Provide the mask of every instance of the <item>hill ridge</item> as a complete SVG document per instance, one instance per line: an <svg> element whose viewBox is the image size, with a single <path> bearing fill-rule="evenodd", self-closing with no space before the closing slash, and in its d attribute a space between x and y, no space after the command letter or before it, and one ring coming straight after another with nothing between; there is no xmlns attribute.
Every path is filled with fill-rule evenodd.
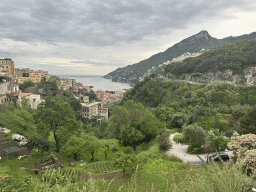
<svg viewBox="0 0 256 192"><path fill-rule="evenodd" d="M162 63L172 59L181 55L187 52L197 52L203 48L214 49L220 46L238 41L245 40L251 40L256 38L256 32L235 37L232 36L221 39L214 38L205 30L203 30L198 33L184 39L170 47L163 52L160 52L151 56L147 59L145 59L137 63L121 68L119 68L111 72L104 76L104 78L109 78L113 81L125 82L129 82L133 83L137 81L146 71L154 66L157 66Z"/></svg>

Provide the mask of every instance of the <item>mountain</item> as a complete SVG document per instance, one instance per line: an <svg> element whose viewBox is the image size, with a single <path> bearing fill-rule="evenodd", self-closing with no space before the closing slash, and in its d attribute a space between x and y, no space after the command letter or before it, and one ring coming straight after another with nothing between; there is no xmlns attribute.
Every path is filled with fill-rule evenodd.
<svg viewBox="0 0 256 192"><path fill-rule="evenodd" d="M113 81L127 82L131 82L135 81L144 74L147 70L152 68L153 66L157 66L162 63L177 57L187 52L197 52L203 48L214 49L220 46L227 44L232 43L243 40L251 40L256 38L256 32L251 33L251 34L234 37L232 36L226 38L220 39L215 38L210 36L207 31L203 30L197 34L187 38L167 49L166 51L158 53L154 55L147 59L141 61L132 65L129 65L125 67L116 69L116 70L111 72L104 76L104 78L109 78Z"/></svg>

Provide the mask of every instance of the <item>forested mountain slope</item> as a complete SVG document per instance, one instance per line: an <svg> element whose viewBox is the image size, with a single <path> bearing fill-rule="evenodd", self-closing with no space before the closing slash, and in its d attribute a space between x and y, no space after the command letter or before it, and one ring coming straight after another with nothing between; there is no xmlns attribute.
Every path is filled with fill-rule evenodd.
<svg viewBox="0 0 256 192"><path fill-rule="evenodd" d="M256 32L246 35L235 37L229 37L222 39L218 39L211 37L207 31L202 31L197 34L187 38L169 48L165 51L154 55L149 58L132 65L129 65L125 67L116 69L116 70L111 72L103 77L110 78L114 81L131 81L135 80L140 77L149 69L153 66L157 66L162 63L172 59L181 55L187 52L195 52L204 48L209 48L213 49L220 46L227 44L232 43L243 40L251 40L256 38Z"/></svg>
<svg viewBox="0 0 256 192"><path fill-rule="evenodd" d="M243 70L249 67L256 67L256 40L251 40L249 41L239 41L235 43L231 43L220 47L214 50L208 50L198 57L185 59L185 61L172 63L166 66L164 70L164 74L171 74L179 76L183 74L202 73L213 72L217 71L232 70L233 73L238 74L243 74ZM197 74L198 77L201 74Z"/></svg>

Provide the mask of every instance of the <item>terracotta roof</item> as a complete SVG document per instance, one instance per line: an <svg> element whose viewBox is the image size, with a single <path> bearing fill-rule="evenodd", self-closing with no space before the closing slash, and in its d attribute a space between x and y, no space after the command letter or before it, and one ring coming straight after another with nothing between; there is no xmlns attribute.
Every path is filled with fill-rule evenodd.
<svg viewBox="0 0 256 192"><path fill-rule="evenodd" d="M33 94L31 93L21 93L21 97L23 97L28 96Z"/></svg>

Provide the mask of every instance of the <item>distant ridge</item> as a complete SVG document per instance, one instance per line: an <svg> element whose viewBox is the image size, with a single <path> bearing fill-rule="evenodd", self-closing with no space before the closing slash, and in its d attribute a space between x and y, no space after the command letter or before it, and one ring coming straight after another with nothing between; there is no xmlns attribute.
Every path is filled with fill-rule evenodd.
<svg viewBox="0 0 256 192"><path fill-rule="evenodd" d="M221 39L214 38L209 35L208 31L202 29L202 31L175 44L171 47L166 50L166 51L158 53L146 59L132 65L129 65L125 67L116 69L116 70L111 72L104 76L104 78L109 78L114 81L127 82L133 82L143 75L146 71L154 66L156 66L181 55L187 52L196 52L204 48L213 49L226 44L233 43L243 40L249 40L256 39L256 32L235 37L232 36Z"/></svg>

